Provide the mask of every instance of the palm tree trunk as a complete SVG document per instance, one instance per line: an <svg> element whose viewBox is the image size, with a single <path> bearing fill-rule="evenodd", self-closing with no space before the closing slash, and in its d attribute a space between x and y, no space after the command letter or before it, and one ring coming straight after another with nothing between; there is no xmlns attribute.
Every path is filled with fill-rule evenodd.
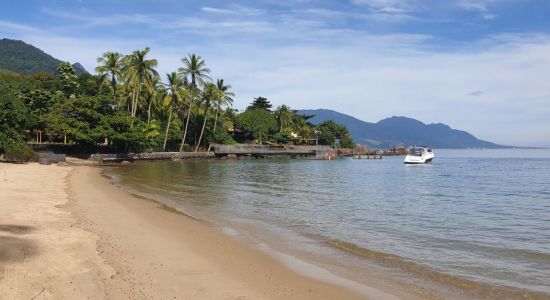
<svg viewBox="0 0 550 300"><path fill-rule="evenodd" d="M218 117L218 112L219 114L218 108L216 108L215 117L215 119L213 131L214 135L216 133L216 129Z"/></svg>
<svg viewBox="0 0 550 300"><path fill-rule="evenodd" d="M111 76L113 76L112 79L111 83L113 92L113 102L114 100L113 104L118 106L118 104L116 98L116 82L114 78L114 75Z"/></svg>
<svg viewBox="0 0 550 300"><path fill-rule="evenodd" d="M165 135L163 146L163 151L165 151L169 130L171 124L172 110L170 107L169 114L168 122L166 130Z"/></svg>
<svg viewBox="0 0 550 300"><path fill-rule="evenodd" d="M137 109L139 97L141 92L141 82L138 86L137 94L136 94L134 98L135 98L133 102L132 112L132 116L135 117L137 113Z"/></svg>
<svg viewBox="0 0 550 300"><path fill-rule="evenodd" d="M206 107L204 120L203 125L201 131L201 133L199 137L198 142L195 149L195 152L197 152L200 145L201 141L204 131L208 116L208 112L209 108L207 107Z"/></svg>
<svg viewBox="0 0 550 300"><path fill-rule="evenodd" d="M216 108L215 117L214 127L213 132L215 135L217 123L219 111L218 112L218 108ZM210 152L211 148L211 143L209 143L209 148L208 146L207 152Z"/></svg>
<svg viewBox="0 0 550 300"><path fill-rule="evenodd" d="M131 97L131 101L129 101L127 94L126 96L125 96L127 104L127 110L130 115L131 115L131 102L132 100L132 104L133 102L134 92L131 92Z"/></svg>
<svg viewBox="0 0 550 300"><path fill-rule="evenodd" d="M180 152L184 151L183 150L183 147L185 142L188 128L190 117L191 117L192 101L191 102L189 105L189 108L186 123L185 121L185 125L182 139L180 147Z"/></svg>
<svg viewBox="0 0 550 300"><path fill-rule="evenodd" d="M132 94L131 105L131 109L130 114L133 118L134 116L134 110L136 99L135 101L136 95L136 90L134 90Z"/></svg>
<svg viewBox="0 0 550 300"><path fill-rule="evenodd" d="M149 98L148 113L148 117L147 124L150 125L151 111L152 101L153 97L151 95Z"/></svg>
<svg viewBox="0 0 550 300"><path fill-rule="evenodd" d="M180 152L182 152L186 137L188 128L189 122L191 116L191 112L192 104L194 100L195 84L195 78L193 74L192 77L190 92L190 101L188 114L184 131L181 144L180 147Z"/></svg>

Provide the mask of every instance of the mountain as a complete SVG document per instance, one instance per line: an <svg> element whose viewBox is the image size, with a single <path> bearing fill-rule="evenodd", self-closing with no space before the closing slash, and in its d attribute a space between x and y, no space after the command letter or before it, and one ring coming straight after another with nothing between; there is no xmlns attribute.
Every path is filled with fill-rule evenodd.
<svg viewBox="0 0 550 300"><path fill-rule="evenodd" d="M53 74L57 74L57 67L62 61L55 58L49 55L38 48L19 40L13 40L3 38L5 39L0 39L0 70L8 70L16 73L31 74L42 71L48 72ZM77 74L88 73L81 64L75 63L73 66Z"/></svg>
<svg viewBox="0 0 550 300"><path fill-rule="evenodd" d="M77 62L73 64L72 65L73 69L75 70L76 74L88 73L86 69L78 62Z"/></svg>
<svg viewBox="0 0 550 300"><path fill-rule="evenodd" d="M326 120L332 120L347 127L355 142L360 144L378 148L388 148L399 146L424 145L435 148L506 148L500 145L479 139L465 131L453 129L447 125L441 123L433 124L425 124L415 119L396 116L384 119L376 123L365 122L354 117L331 110L323 109L317 109L315 110L299 110L297 113L301 115L315 115L308 121L314 124L319 124Z"/></svg>

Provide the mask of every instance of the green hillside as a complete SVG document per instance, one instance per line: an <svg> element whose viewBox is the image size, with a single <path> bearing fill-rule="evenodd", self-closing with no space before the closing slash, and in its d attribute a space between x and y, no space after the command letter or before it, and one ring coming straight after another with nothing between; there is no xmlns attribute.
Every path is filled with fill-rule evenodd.
<svg viewBox="0 0 550 300"><path fill-rule="evenodd" d="M42 71L54 74L57 74L57 67L62 61L55 58L35 47L22 41L7 39L0 39L0 69L23 74L31 74ZM78 62L73 65L77 74L86 73L86 71Z"/></svg>

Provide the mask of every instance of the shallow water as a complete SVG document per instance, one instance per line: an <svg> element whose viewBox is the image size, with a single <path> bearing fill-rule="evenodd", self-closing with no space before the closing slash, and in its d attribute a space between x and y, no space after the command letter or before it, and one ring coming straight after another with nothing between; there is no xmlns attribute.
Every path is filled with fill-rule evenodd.
<svg viewBox="0 0 550 300"><path fill-rule="evenodd" d="M388 268L396 268L438 279L459 288L479 287L520 289L550 295L550 150L435 150L436 157L432 165L407 166L402 163L402 157L387 157L381 160L355 160L347 158L329 161L278 159L268 160L221 161L217 160L147 163L116 167L109 170L123 186L137 193L190 212L202 218L226 222L251 233L269 232L294 252L329 259L338 254L339 266L360 268L362 259L376 261ZM337 251L347 252L355 255L340 255Z"/></svg>

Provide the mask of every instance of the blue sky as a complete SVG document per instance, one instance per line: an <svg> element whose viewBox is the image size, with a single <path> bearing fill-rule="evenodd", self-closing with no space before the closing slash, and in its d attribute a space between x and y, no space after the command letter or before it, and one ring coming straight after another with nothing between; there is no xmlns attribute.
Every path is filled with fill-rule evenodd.
<svg viewBox="0 0 550 300"><path fill-rule="evenodd" d="M395 115L414 117L426 123L444 122L455 128L467 130L479 137L499 143L526 146L550 146L550 1L535 0L299 0L217 1L135 0L38 0L16 1L6 0L0 13L0 37L20 39L33 44L59 59L82 63L90 72L96 66L95 59L104 52L115 50L124 53L149 46L153 57L158 59L160 74L176 70L186 53L197 53L205 59L215 78L223 78L232 85L237 96L235 107L244 108L255 96L265 96L276 105L287 104L294 108L330 108L371 122Z"/></svg>

